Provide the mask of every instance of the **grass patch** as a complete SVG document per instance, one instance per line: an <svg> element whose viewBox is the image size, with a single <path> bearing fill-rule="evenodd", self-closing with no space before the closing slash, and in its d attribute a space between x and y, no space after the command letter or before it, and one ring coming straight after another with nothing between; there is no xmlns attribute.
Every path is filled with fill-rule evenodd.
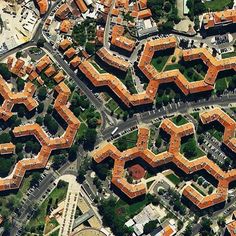
<svg viewBox="0 0 236 236"><path fill-rule="evenodd" d="M91 62L90 62L93 66L100 74L107 73L107 72L96 63L93 61Z"/></svg>
<svg viewBox="0 0 236 236"><path fill-rule="evenodd" d="M112 99L110 99L108 103L107 102L105 106L106 106L109 110L113 112L119 107L117 103Z"/></svg>
<svg viewBox="0 0 236 236"><path fill-rule="evenodd" d="M126 142L126 149L129 149L135 147L138 139L138 130L135 130L121 137L114 142L114 145L119 149L123 149L121 148L120 148L120 144L119 140L121 139L125 140L123 141Z"/></svg>
<svg viewBox="0 0 236 236"><path fill-rule="evenodd" d="M170 180L173 184L178 185L182 182L181 181L180 178L176 175L172 173L166 176L166 178Z"/></svg>
<svg viewBox="0 0 236 236"><path fill-rule="evenodd" d="M225 9L229 4L230 6L231 0L223 0L225 1L219 0L210 0L212 1L207 1L204 3L206 7L207 8L213 11L221 11Z"/></svg>
<svg viewBox="0 0 236 236"><path fill-rule="evenodd" d="M148 145L148 149L150 149L151 148L154 141L155 132L152 128L150 131L150 133Z"/></svg>
<svg viewBox="0 0 236 236"><path fill-rule="evenodd" d="M159 57L154 57L151 62L151 64L155 67L157 71L161 72L167 62L169 58L169 56L157 56Z"/></svg>
<svg viewBox="0 0 236 236"><path fill-rule="evenodd" d="M76 140L77 140L81 139L84 135L85 131L86 133L87 127L85 123L81 123L77 133Z"/></svg>
<svg viewBox="0 0 236 236"><path fill-rule="evenodd" d="M199 114L198 112L195 112L190 114L193 118L199 122L200 121Z"/></svg>
<svg viewBox="0 0 236 236"><path fill-rule="evenodd" d="M127 219L127 220L131 218L140 212L141 212L144 207L149 203L147 198L145 195L145 198L141 201L136 202L129 205L129 204L124 201L120 199L117 202L115 206L115 212L121 216L119 217L123 217Z"/></svg>
<svg viewBox="0 0 236 236"><path fill-rule="evenodd" d="M236 51L232 52L222 54L222 58L225 59L226 58L235 57L236 55Z"/></svg>
<svg viewBox="0 0 236 236"><path fill-rule="evenodd" d="M180 151L187 159L192 160L196 159L205 155L205 154L198 146L195 140L194 136L191 135L191 136L186 137L181 140L181 146Z"/></svg>
<svg viewBox="0 0 236 236"><path fill-rule="evenodd" d="M170 64L166 65L166 66L164 70L165 71L179 69L180 67L180 65L178 64Z"/></svg>
<svg viewBox="0 0 236 236"><path fill-rule="evenodd" d="M172 118L173 123L178 126L184 125L185 124L189 122L182 116L181 115L177 115L179 116L174 116L176 117Z"/></svg>
<svg viewBox="0 0 236 236"><path fill-rule="evenodd" d="M193 184L190 185L195 189L201 194L204 196L206 196L206 194L199 188L195 185Z"/></svg>
<svg viewBox="0 0 236 236"><path fill-rule="evenodd" d="M59 224L55 218L53 218L49 220L45 225L45 234L49 233L51 231L59 225Z"/></svg>

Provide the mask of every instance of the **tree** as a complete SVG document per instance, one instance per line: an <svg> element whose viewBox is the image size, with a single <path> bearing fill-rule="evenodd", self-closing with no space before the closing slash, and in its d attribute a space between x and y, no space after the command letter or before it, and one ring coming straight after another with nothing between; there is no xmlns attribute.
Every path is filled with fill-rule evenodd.
<svg viewBox="0 0 236 236"><path fill-rule="evenodd" d="M20 51L19 50L16 54L16 57L17 59L21 57L22 56L22 52Z"/></svg>
<svg viewBox="0 0 236 236"><path fill-rule="evenodd" d="M184 233L183 231L183 236L191 236L192 234L192 227L189 223L186 227Z"/></svg>
<svg viewBox="0 0 236 236"><path fill-rule="evenodd" d="M209 218L203 217L200 224L201 224L200 235L205 236L214 236L214 233L211 227L212 223L212 222Z"/></svg>
<svg viewBox="0 0 236 236"><path fill-rule="evenodd" d="M37 142L35 142L34 144L33 142L32 151L35 155L36 154L39 152L41 147L39 143Z"/></svg>
<svg viewBox="0 0 236 236"><path fill-rule="evenodd" d="M23 148L23 144L21 143L16 143L16 149L15 149L17 154L21 152L22 152Z"/></svg>
<svg viewBox="0 0 236 236"><path fill-rule="evenodd" d="M39 172L35 172L32 174L32 178L30 182L30 187L35 186L33 185L38 185L39 181L39 180L41 177Z"/></svg>
<svg viewBox="0 0 236 236"><path fill-rule="evenodd" d="M211 194L213 191L213 187L211 185L208 190L208 194Z"/></svg>
<svg viewBox="0 0 236 236"><path fill-rule="evenodd" d="M43 123L43 118L39 116L36 118L36 123L40 125L44 124Z"/></svg>
<svg viewBox="0 0 236 236"><path fill-rule="evenodd" d="M183 222L180 220L178 220L177 223L177 229L180 230L183 226Z"/></svg>
<svg viewBox="0 0 236 236"><path fill-rule="evenodd" d="M18 91L22 91L24 89L25 81L23 79L19 78L16 80L17 88Z"/></svg>
<svg viewBox="0 0 236 236"><path fill-rule="evenodd" d="M97 124L97 118L95 117L92 118L87 120L88 127L91 128L96 128Z"/></svg>
<svg viewBox="0 0 236 236"><path fill-rule="evenodd" d="M0 63L0 75L2 75L2 76L5 80L9 80L11 78L11 74L12 75L7 66L5 63Z"/></svg>
<svg viewBox="0 0 236 236"><path fill-rule="evenodd" d="M47 95L47 90L45 86L43 86L39 88L38 92L38 96L41 101L45 100L45 99Z"/></svg>
<svg viewBox="0 0 236 236"><path fill-rule="evenodd" d="M18 110L18 116L21 117L25 116L26 112L26 111L25 107L21 105Z"/></svg>
<svg viewBox="0 0 236 236"><path fill-rule="evenodd" d="M60 166L66 162L66 158L64 156L60 155L54 155L52 158L52 165L53 169L57 170L58 168L59 170Z"/></svg>
<svg viewBox="0 0 236 236"><path fill-rule="evenodd" d="M157 226L158 221L156 220L152 220L154 221L150 221L144 225L144 233L147 234L151 233Z"/></svg>
<svg viewBox="0 0 236 236"><path fill-rule="evenodd" d="M39 47L39 48L44 46L44 43L47 41L42 37L38 39L37 43L37 47Z"/></svg>
<svg viewBox="0 0 236 236"><path fill-rule="evenodd" d="M39 103L38 108L37 106L37 111L38 113L42 113L44 109L44 103Z"/></svg>
<svg viewBox="0 0 236 236"><path fill-rule="evenodd" d="M0 135L0 143L2 144L3 143L7 143L11 142L11 135L8 133L3 133L1 134Z"/></svg>
<svg viewBox="0 0 236 236"><path fill-rule="evenodd" d="M218 227L224 228L226 223L224 218L222 217L218 219L217 224L220 226Z"/></svg>
<svg viewBox="0 0 236 236"><path fill-rule="evenodd" d="M69 150L69 154L68 157L69 161L73 161L76 160L77 157L78 145L74 144L74 146L73 144Z"/></svg>
<svg viewBox="0 0 236 236"><path fill-rule="evenodd" d="M85 50L89 53L87 54L93 55L95 51L95 44L90 42L87 42L85 46Z"/></svg>
<svg viewBox="0 0 236 236"><path fill-rule="evenodd" d="M29 140L29 141L26 142L25 149L26 152L29 153L32 151L33 146L33 142Z"/></svg>
<svg viewBox="0 0 236 236"><path fill-rule="evenodd" d="M97 135L97 131L94 129L89 128L85 131L84 138L84 145L85 149L93 149L94 145L96 141Z"/></svg>
<svg viewBox="0 0 236 236"><path fill-rule="evenodd" d="M127 145L127 140L126 136L122 136L124 137L119 138L117 144L118 149L121 151L122 151L126 150L128 146Z"/></svg>

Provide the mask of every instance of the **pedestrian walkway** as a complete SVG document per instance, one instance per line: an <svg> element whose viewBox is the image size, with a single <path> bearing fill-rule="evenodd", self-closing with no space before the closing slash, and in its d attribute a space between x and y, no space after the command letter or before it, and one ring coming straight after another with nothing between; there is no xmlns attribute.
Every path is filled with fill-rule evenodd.
<svg viewBox="0 0 236 236"><path fill-rule="evenodd" d="M74 222L74 221L76 210L77 205L79 197L79 194L81 186L76 180L76 177L72 175L65 175L60 178L69 183L67 194L65 202L65 205L62 217L62 222L59 233L59 236L67 236L71 234Z"/></svg>

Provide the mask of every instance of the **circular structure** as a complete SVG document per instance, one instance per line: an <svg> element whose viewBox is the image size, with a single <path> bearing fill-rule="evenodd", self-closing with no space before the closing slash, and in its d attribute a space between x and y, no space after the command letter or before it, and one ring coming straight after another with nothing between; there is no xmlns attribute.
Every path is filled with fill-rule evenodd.
<svg viewBox="0 0 236 236"><path fill-rule="evenodd" d="M136 164L128 168L128 171L130 175L131 175L133 179L138 180L139 180L144 177L146 172L144 168L140 165L138 164Z"/></svg>
<svg viewBox="0 0 236 236"><path fill-rule="evenodd" d="M97 229L93 228L87 228L80 230L80 231L73 235L74 236L106 236L106 234L105 234L101 231Z"/></svg>

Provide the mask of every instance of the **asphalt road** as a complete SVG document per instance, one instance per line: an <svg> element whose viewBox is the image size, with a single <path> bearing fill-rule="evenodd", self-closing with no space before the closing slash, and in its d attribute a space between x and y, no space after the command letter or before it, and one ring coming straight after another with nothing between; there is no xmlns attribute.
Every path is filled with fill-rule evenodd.
<svg viewBox="0 0 236 236"><path fill-rule="evenodd" d="M188 112L189 109L198 108L200 108L206 106L219 105L223 107L227 107L230 103L236 103L236 94L226 94L228 95L224 95L221 97L211 97L210 99L206 100L207 99L200 100L196 102L182 102L174 103L170 104L165 107L164 106L159 109L156 109L151 111L147 111L139 114L135 114L132 118L127 119L125 122L121 121L121 122L117 124L118 129L116 133L117 134L138 124L147 123L149 123L157 118L160 118L166 115L169 115L177 113L183 114ZM115 126L111 126L103 131L102 132L102 138L103 140L111 138L111 132L114 130Z"/></svg>

